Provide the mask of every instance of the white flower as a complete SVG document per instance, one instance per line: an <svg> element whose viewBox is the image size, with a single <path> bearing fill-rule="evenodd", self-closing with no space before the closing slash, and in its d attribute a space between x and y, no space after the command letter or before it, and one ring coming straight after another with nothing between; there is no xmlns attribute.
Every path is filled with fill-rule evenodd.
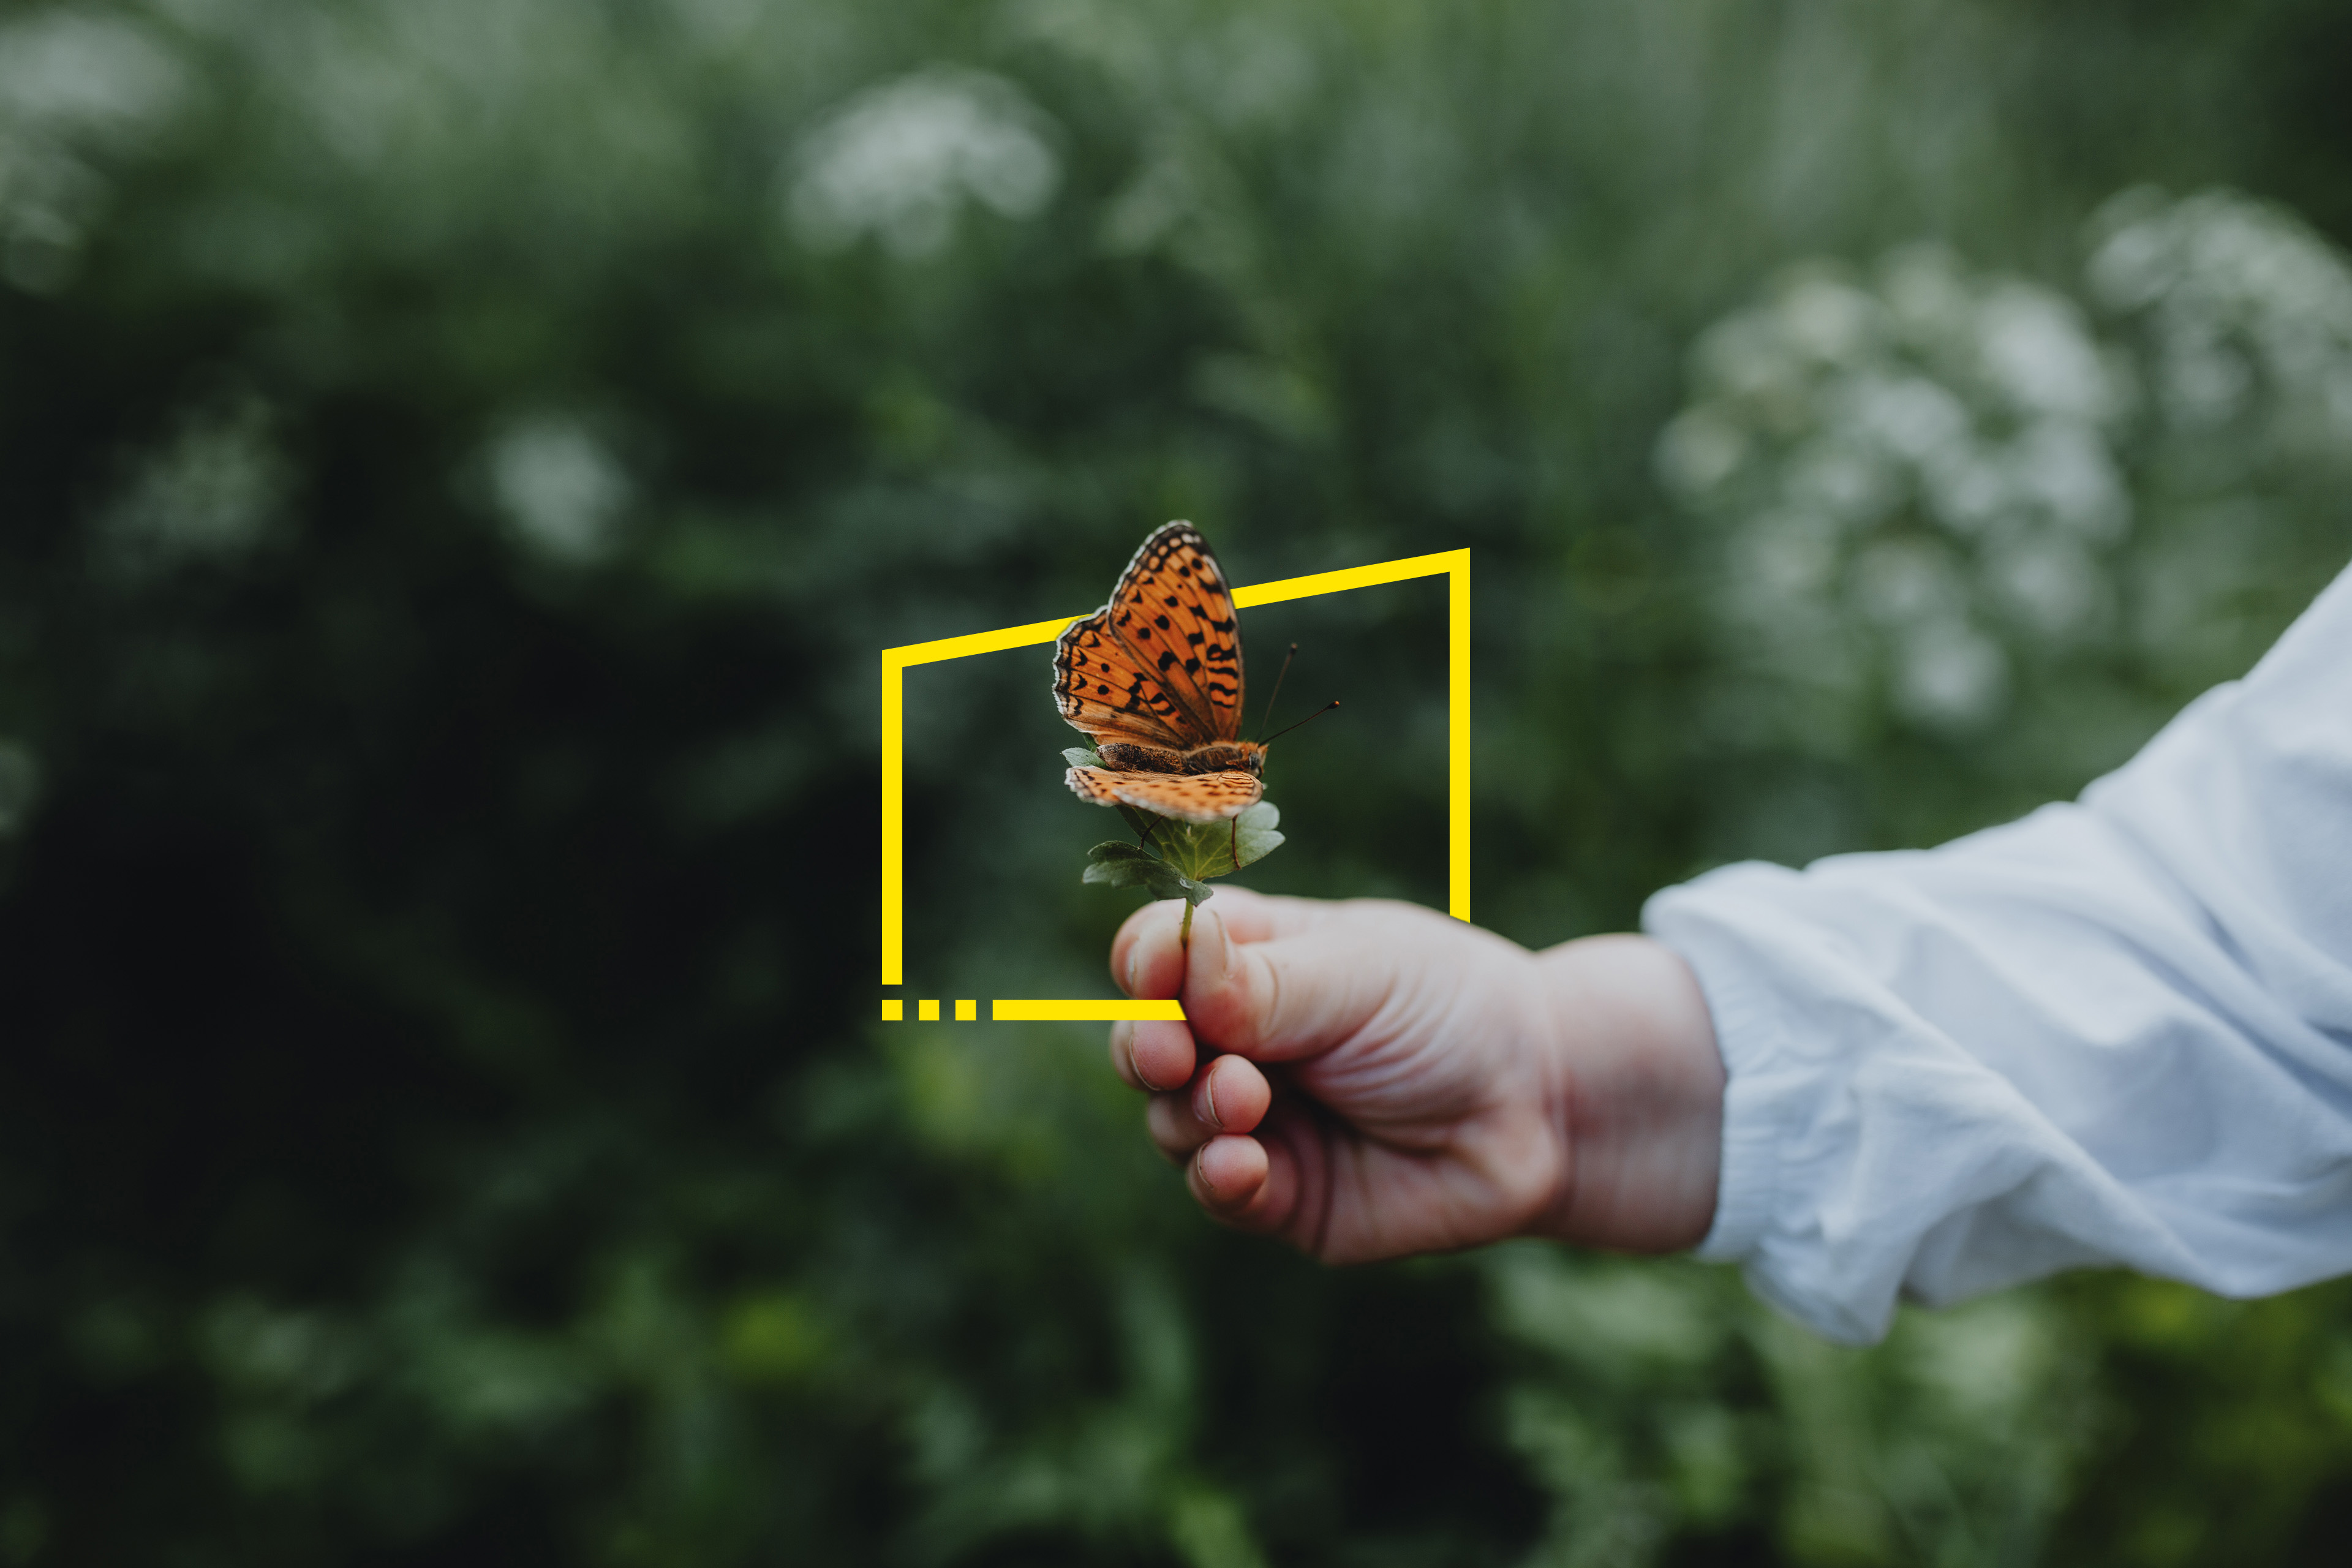
<svg viewBox="0 0 2352 1568"><path fill-rule="evenodd" d="M1959 620L1936 620L1908 628L1900 639L1894 694L1898 710L1916 721L1941 728L1962 729L1978 727L1997 715L2008 698L2009 662L2000 646Z"/></svg>
<svg viewBox="0 0 2352 1568"><path fill-rule="evenodd" d="M55 134L121 134L148 130L167 116L184 97L186 84L182 68L144 30L126 21L59 9L33 15L0 26L0 121Z"/></svg>
<svg viewBox="0 0 2352 1568"><path fill-rule="evenodd" d="M1671 488L1689 498L1702 497L1733 476L1747 455L1749 444L1746 433L1737 423L1711 405L1702 405L1685 411L1670 424L1662 435L1655 458L1661 479Z"/></svg>
<svg viewBox="0 0 2352 1568"><path fill-rule="evenodd" d="M1979 306L1976 328L1988 373L2019 407L2042 414L2095 421L2110 416L2116 401L2099 355L2079 315L2069 304L2044 289L2011 282L1994 289Z"/></svg>
<svg viewBox="0 0 2352 1568"><path fill-rule="evenodd" d="M519 542L533 552L564 565L588 565L607 557L619 542L620 521L632 490L625 475L607 448L576 420L543 414L516 423L493 440L487 464L492 493Z"/></svg>
<svg viewBox="0 0 2352 1568"><path fill-rule="evenodd" d="M0 277L30 292L49 292L68 281L89 231L106 204L110 187L89 154L132 142L159 129L187 97L184 70L144 29L125 21L56 8L0 24Z"/></svg>
<svg viewBox="0 0 2352 1568"><path fill-rule="evenodd" d="M958 68L934 67L868 89L826 115L798 146L793 163L787 205L793 230L816 249L840 248L871 233L898 255L913 257L935 252L948 241L961 205L972 200L1008 218L1026 217L1042 209L1059 183L1060 163L1048 141L1049 121L1013 84L993 75Z"/></svg>
<svg viewBox="0 0 2352 1568"><path fill-rule="evenodd" d="M2162 408L2173 425L2190 430L2220 426L2255 410L2266 386L2279 419L2324 447L2337 447L2352 431L2352 268L2335 248L2290 213L2230 191L2210 191L2175 201L2145 187L2118 197L2093 223L2102 237L2085 269L2094 295L2117 313L2142 321L2149 331Z"/></svg>

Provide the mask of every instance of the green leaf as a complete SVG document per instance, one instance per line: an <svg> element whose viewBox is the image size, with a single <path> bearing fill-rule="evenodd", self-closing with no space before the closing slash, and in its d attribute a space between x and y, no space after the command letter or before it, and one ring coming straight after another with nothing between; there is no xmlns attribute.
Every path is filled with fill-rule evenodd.
<svg viewBox="0 0 2352 1568"><path fill-rule="evenodd" d="M1214 894L1203 882L1184 876L1169 863L1137 846L1121 841L1111 841L1097 845L1088 854L1089 864L1082 877L1084 882L1118 888L1139 887L1146 889L1154 899L1181 898L1197 906Z"/></svg>
<svg viewBox="0 0 2352 1568"><path fill-rule="evenodd" d="M1235 822L1192 824L1160 818L1151 841L1164 859L1190 879L1202 880L1228 874L1256 862L1281 844L1286 837L1276 829L1280 812L1271 802L1261 802L1245 810Z"/></svg>
<svg viewBox="0 0 2352 1568"><path fill-rule="evenodd" d="M1100 767L1104 765L1098 753L1092 749L1085 747L1071 747L1064 750L1062 754L1071 767Z"/></svg>
<svg viewBox="0 0 2352 1568"><path fill-rule="evenodd" d="M1239 868L1247 868L1285 842L1285 835L1276 830L1280 816L1279 809L1271 802L1262 800L1241 814L1238 821Z"/></svg>

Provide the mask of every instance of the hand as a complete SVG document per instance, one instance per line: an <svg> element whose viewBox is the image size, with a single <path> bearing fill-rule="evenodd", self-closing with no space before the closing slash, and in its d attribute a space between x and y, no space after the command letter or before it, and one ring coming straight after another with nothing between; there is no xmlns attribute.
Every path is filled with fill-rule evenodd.
<svg viewBox="0 0 2352 1568"><path fill-rule="evenodd" d="M1122 1023L1112 1027L1112 1060L1129 1085L1151 1093L1148 1130L1170 1159L1186 1162L1193 1195L1225 1224L1278 1237L1327 1262L1361 1262L1532 1234L1629 1251L1667 1251L1696 1244L1713 1222L1725 1076L1704 998L1685 964L1643 936L1589 937L1537 954L1474 926L1404 902L1270 898L1229 887L1196 911L1188 951L1178 943L1181 904L1155 903L1129 917L1112 945L1112 973L1130 996L1182 999L1188 1023Z"/></svg>

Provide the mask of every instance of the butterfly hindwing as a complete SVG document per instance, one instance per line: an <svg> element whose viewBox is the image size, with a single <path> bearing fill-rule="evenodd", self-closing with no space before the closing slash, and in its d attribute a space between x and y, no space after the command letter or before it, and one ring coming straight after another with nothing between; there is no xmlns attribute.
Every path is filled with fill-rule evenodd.
<svg viewBox="0 0 2352 1568"><path fill-rule="evenodd" d="M1257 775L1240 770L1183 774L1072 767L1066 777L1074 793L1092 804L1107 805L1122 803L1146 812L1198 824L1223 821L1238 816L1262 798L1263 785Z"/></svg>
<svg viewBox="0 0 2352 1568"><path fill-rule="evenodd" d="M1189 523L1171 522L1150 535L1129 562L1104 608L1068 627L1056 643L1054 692L1065 721L1094 738L1191 749L1238 738L1244 676L1237 620L1224 578L1203 538Z"/></svg>

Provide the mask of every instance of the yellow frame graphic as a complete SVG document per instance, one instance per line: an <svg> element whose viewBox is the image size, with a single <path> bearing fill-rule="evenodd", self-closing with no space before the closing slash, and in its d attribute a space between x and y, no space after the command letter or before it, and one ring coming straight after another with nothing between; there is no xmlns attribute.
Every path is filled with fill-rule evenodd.
<svg viewBox="0 0 2352 1568"><path fill-rule="evenodd" d="M1464 548L1234 589L1235 606L1246 608L1441 574L1448 577L1448 913L1467 921L1470 915L1470 550ZM882 805L882 985L904 984L904 670L912 666L1054 642L1071 623L1095 612L996 630L881 650ZM992 999L989 1016L992 1021L1183 1019L1181 1005L1175 1000ZM905 1017L905 1000L892 996L882 1001L882 1019L898 1022ZM955 1018L976 1020L977 1003L968 999L954 1002ZM940 1017L940 1002L935 999L919 1003L919 1016L927 1021Z"/></svg>

